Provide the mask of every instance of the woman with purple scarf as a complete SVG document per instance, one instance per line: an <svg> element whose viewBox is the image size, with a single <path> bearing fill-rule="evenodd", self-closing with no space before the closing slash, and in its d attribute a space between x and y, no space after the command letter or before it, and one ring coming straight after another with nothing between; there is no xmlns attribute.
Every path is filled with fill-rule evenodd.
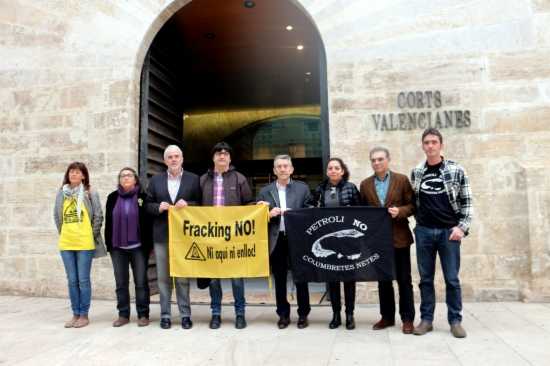
<svg viewBox="0 0 550 366"><path fill-rule="evenodd" d="M147 326L149 322L149 309L150 299L147 272L147 265L152 246L152 232L146 213L144 204L145 196L140 187L139 178L134 169L126 167L119 172L118 179L118 188L108 196L106 206L105 243L112 260L116 285L117 307L120 316L113 322L113 327L120 327L130 322L129 266L131 266L135 284L136 304L138 319L138 326Z"/></svg>

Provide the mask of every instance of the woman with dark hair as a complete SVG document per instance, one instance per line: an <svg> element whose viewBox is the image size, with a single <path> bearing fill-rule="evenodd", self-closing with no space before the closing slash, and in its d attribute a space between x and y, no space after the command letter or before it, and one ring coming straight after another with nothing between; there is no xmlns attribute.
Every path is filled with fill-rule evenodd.
<svg viewBox="0 0 550 366"><path fill-rule="evenodd" d="M329 207L356 206L360 205L360 196L357 188L353 183L349 182L350 173L348 168L341 158L332 158L328 160L326 173L327 177L316 189L314 195L314 205L318 207ZM338 328L341 324L341 305L340 282L329 282L329 292L333 313L333 318L329 324L330 329ZM355 329L355 324L353 315L354 311L356 285L354 280L349 282L344 282L344 288L346 312L346 329Z"/></svg>
<svg viewBox="0 0 550 366"><path fill-rule="evenodd" d="M113 322L113 327L120 327L130 322L129 266L131 266L135 285L136 307L138 318L138 326L147 326L149 322L149 312L150 298L147 274L147 263L152 247L152 231L147 219L144 202L146 197L141 188L138 175L134 169L125 166L118 174L118 188L108 195L106 206L105 243L111 256L116 284L117 307L119 314L118 318Z"/></svg>
<svg viewBox="0 0 550 366"><path fill-rule="evenodd" d="M100 233L103 217L99 196L97 192L91 189L88 170L83 162L73 162L68 167L65 173L62 186L57 193L54 210L54 220L58 231L60 235L58 244L68 280L69 294L73 316L65 325L66 328L80 328L89 325L88 315L91 299L91 286L90 277L92 258L98 258L106 255L104 244Z"/></svg>

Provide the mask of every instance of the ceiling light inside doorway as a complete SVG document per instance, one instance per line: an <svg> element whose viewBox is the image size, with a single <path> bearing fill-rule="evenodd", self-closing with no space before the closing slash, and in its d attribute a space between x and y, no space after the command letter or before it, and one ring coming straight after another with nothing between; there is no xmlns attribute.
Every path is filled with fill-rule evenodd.
<svg viewBox="0 0 550 366"><path fill-rule="evenodd" d="M299 45L298 44L296 48L298 48L296 49L300 51L304 49L304 46L300 44Z"/></svg>
<svg viewBox="0 0 550 366"><path fill-rule="evenodd" d="M248 9L255 7L255 2L250 0L246 0L243 5L245 6L243 7L250 8Z"/></svg>
<svg viewBox="0 0 550 366"><path fill-rule="evenodd" d="M287 31L292 31L293 30L293 26L291 25L287 25L286 28Z"/></svg>

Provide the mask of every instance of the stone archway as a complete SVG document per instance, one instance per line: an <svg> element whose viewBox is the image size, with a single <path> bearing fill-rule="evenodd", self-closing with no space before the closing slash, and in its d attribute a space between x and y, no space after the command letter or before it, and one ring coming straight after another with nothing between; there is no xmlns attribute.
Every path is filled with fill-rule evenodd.
<svg viewBox="0 0 550 366"><path fill-rule="evenodd" d="M201 129L201 118L205 115L198 104L188 106L189 99L181 98L185 93L181 86L186 79L177 74L178 63L185 59L185 49L170 54L172 48L181 47L172 43L167 47L166 42L174 42L174 34L183 27L184 32L179 34L186 42L185 35L194 31L193 27L185 28L185 12L200 6L207 6L208 1L195 2L188 0L177 0L168 5L151 25L145 36L137 56L136 70L142 83L135 86L139 88L140 121L139 134L139 169L142 179L162 170L162 151L167 144L186 144L183 134L184 125L188 125L195 129ZM259 95L266 95L266 98L255 98L250 105L242 105L242 99L233 106L208 106L206 115L226 119L230 116L235 125L217 137L234 136L234 132L251 124L285 115L315 111L318 119L318 154L313 159L318 168L317 174L311 174L318 180L322 179L325 162L329 156L328 99L326 58L325 49L319 31L311 17L297 0L287 0L283 2L273 2L268 4L284 4L292 22L285 22L284 17L276 17L269 14L258 24L264 24L272 19L279 19L278 31L281 38L291 34L287 24L292 23L306 39L296 39L292 46L292 52L304 59L311 52L309 65L312 69L290 70L298 78L302 78L300 83L314 85L307 90L314 90L314 97L306 96L307 91L299 93L301 85L286 78L287 82L292 83L292 87L285 90L280 87L280 79L287 74L282 72L273 78L272 84L259 89ZM189 155L186 151L186 169L202 175L200 164L189 170ZM271 158L265 158L263 163L267 176L271 171ZM234 8L237 4L242 7L230 10L246 12L241 1L231 3ZM291 142L288 153L305 150L295 148L296 142ZM216 39L216 33L203 33L207 40ZM209 9L220 16L220 6ZM261 55L265 48L255 55L259 60L266 61ZM253 182L266 183L265 179L255 177ZM277 41L277 37L267 35L265 39ZM203 141L198 141L194 146L208 145ZM254 167L255 171L259 170L257 164L247 164ZM205 135L212 134L212 130L205 129ZM255 302L264 302L265 298L257 298ZM271 156L282 152L274 149ZM222 93L217 99L221 99L228 96ZM195 24L197 28L203 26L204 22ZM296 62L297 69L305 65ZM193 16L200 16L196 8ZM195 155L203 156L205 152L201 151ZM288 54L290 49L288 45L284 51ZM275 57L278 53L268 49ZM287 62L284 55L279 59ZM236 20L231 25L240 23ZM190 47L188 41L185 46ZM152 79L156 79L155 86ZM280 97L291 96L285 99Z"/></svg>
<svg viewBox="0 0 550 366"><path fill-rule="evenodd" d="M177 139L156 139L154 145L150 150L150 143L156 136L150 137L147 109L146 94L150 85L144 85L144 80L148 83L147 74L143 72L150 66L150 53L163 30L171 20L184 10L197 3L187 0L178 0L169 4L159 15L151 25L147 31L137 55L135 73L139 72L140 78L136 76L136 80L141 79L141 84L136 86L139 90L139 100L135 101L140 104L139 153L139 166L142 177L147 179L147 173L151 174L154 170L149 168L151 160L155 160L160 164L162 163L159 152L161 146L170 143L177 143ZM304 72L305 80L315 79L318 86L316 103L318 107L321 124L321 137L320 144L322 148L322 161L325 162L329 155L328 106L327 74L325 49L319 31L312 18L297 0L287 0L285 3L303 18L302 22L306 24L315 39L315 45L311 45L317 52L316 66L317 74L312 76L310 72ZM177 126L184 117L184 111L176 110L172 123ZM262 118L278 116L273 114L266 116ZM153 154L157 156L153 159L149 159ZM175 134L179 134L180 130L175 130ZM171 104L179 104L178 100ZM284 19L280 24L286 24Z"/></svg>

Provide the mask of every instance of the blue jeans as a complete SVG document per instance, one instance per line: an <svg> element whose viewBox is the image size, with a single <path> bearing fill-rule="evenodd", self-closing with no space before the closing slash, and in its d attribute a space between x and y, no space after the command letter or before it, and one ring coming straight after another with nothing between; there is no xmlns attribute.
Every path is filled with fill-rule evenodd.
<svg viewBox="0 0 550 366"><path fill-rule="evenodd" d="M64 265L68 281L69 296L70 298L72 311L74 316L87 316L90 307L91 297L91 285L90 276L92 260L94 255L94 250L64 250L60 252Z"/></svg>
<svg viewBox="0 0 550 366"><path fill-rule="evenodd" d="M231 278L235 310L235 315L245 315L245 306L244 283L244 278ZM220 279L212 279L209 286L209 290L211 298L211 307L212 315L221 315L222 289Z"/></svg>
<svg viewBox="0 0 550 366"><path fill-rule="evenodd" d="M420 311L422 320L429 322L433 321L436 299L435 300L434 277L435 271L436 255L439 254L441 265L443 272L446 288L446 302L448 310L448 320L449 324L457 323L462 321L462 299L460 282L459 278L460 260L460 241L454 241L448 240L452 229L435 229L417 225L415 230L417 257L417 261L420 277L420 284L419 284L421 299Z"/></svg>

